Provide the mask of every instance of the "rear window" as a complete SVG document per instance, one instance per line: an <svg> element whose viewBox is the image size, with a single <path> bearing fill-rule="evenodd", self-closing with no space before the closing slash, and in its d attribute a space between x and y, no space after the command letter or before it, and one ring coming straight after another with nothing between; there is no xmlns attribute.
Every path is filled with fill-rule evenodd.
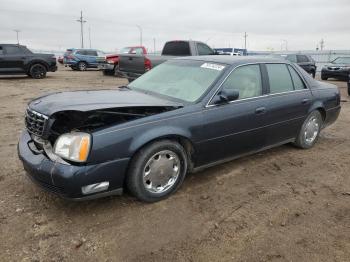
<svg viewBox="0 0 350 262"><path fill-rule="evenodd" d="M305 55L297 55L297 61L298 63L309 62L309 60L307 56Z"/></svg>
<svg viewBox="0 0 350 262"><path fill-rule="evenodd" d="M174 41L172 42L167 42L164 47L163 50L162 55L181 56L190 56L191 54L190 49L189 42L181 41Z"/></svg>

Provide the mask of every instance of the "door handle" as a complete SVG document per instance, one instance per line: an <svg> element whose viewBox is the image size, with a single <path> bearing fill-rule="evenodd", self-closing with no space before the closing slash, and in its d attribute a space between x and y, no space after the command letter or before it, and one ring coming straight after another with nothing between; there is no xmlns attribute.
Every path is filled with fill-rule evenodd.
<svg viewBox="0 0 350 262"><path fill-rule="evenodd" d="M256 114L258 115L266 113L266 108L264 107L258 107L260 108L256 108L255 113Z"/></svg>
<svg viewBox="0 0 350 262"><path fill-rule="evenodd" d="M310 99L303 99L301 103L304 104L305 104L309 103Z"/></svg>

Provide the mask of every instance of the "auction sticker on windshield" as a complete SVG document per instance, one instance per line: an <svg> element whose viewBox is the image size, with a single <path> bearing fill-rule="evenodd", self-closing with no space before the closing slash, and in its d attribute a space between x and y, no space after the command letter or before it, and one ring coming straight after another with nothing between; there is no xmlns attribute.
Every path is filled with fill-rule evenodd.
<svg viewBox="0 0 350 262"><path fill-rule="evenodd" d="M220 71L224 69L225 67L224 65L209 63L204 63L204 64L200 66L203 68L211 69L215 70Z"/></svg>

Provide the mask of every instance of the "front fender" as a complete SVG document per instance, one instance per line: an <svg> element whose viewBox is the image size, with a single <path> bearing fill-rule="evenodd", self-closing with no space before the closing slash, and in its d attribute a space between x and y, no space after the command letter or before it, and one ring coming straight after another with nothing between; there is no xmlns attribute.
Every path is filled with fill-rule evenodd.
<svg viewBox="0 0 350 262"><path fill-rule="evenodd" d="M145 145L155 140L163 138L176 137L180 137L185 138L191 141L191 134L188 130L181 128L173 126L164 126L160 127L156 127L149 129L141 135L134 138L131 142L128 150L132 155L138 150Z"/></svg>

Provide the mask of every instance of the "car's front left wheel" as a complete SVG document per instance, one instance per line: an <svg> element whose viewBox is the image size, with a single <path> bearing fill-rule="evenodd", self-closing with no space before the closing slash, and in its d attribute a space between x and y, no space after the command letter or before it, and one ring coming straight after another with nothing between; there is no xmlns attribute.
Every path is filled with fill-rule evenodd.
<svg viewBox="0 0 350 262"><path fill-rule="evenodd" d="M150 144L140 150L136 154L133 158L128 171L127 180L127 187L132 194L140 200L147 202L155 202L164 199L176 191L181 185L185 177L187 170L187 155L183 147L175 141L169 140L161 140Z"/></svg>

